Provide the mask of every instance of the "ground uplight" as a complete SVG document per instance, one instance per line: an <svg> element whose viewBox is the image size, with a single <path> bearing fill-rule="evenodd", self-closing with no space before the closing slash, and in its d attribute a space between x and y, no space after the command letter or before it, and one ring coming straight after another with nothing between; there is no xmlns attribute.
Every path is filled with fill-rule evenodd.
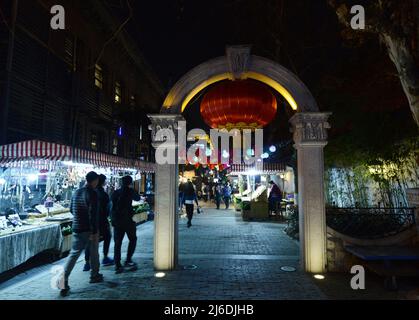
<svg viewBox="0 0 419 320"><path fill-rule="evenodd" d="M166 276L167 275L163 272L159 272L155 274L155 277L158 278L162 278Z"/></svg>

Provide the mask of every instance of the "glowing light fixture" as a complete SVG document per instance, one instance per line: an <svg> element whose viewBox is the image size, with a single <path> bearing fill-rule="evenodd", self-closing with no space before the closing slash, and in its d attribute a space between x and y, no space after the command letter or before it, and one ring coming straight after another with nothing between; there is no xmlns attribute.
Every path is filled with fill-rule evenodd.
<svg viewBox="0 0 419 320"><path fill-rule="evenodd" d="M251 169L248 171L248 175L253 176L257 175L258 174L256 170L255 169Z"/></svg>
<svg viewBox="0 0 419 320"><path fill-rule="evenodd" d="M229 156L230 156L228 151L224 150L223 151L222 155L224 159L225 158L229 158Z"/></svg>
<svg viewBox="0 0 419 320"><path fill-rule="evenodd" d="M325 278L325 276L320 274L316 274L315 276L314 274L314 278L318 280L324 280Z"/></svg>
<svg viewBox="0 0 419 320"><path fill-rule="evenodd" d="M38 175L36 174L29 174L27 177L28 181L30 182L34 182L38 179Z"/></svg>
<svg viewBox="0 0 419 320"><path fill-rule="evenodd" d="M267 153L263 153L261 156L262 159L266 159L269 158L269 154Z"/></svg>
<svg viewBox="0 0 419 320"><path fill-rule="evenodd" d="M163 272L157 272L156 274L155 272L155 277L158 278L163 278L167 275Z"/></svg>
<svg viewBox="0 0 419 320"><path fill-rule="evenodd" d="M271 147L270 145L269 151L272 153L276 152L277 148L273 145Z"/></svg>
<svg viewBox="0 0 419 320"><path fill-rule="evenodd" d="M83 168L91 168L94 166L90 164L77 163L70 161L63 161L62 164L66 166L75 166Z"/></svg>

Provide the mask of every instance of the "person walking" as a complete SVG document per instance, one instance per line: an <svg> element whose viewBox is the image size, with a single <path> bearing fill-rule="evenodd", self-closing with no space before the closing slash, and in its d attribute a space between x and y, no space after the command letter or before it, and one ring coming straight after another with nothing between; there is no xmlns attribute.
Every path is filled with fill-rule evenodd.
<svg viewBox="0 0 419 320"><path fill-rule="evenodd" d="M122 178L122 188L115 191L112 196L112 224L114 228L114 239L115 243L114 250L115 273L119 274L123 272L125 267L129 268L130 271L134 271L137 269L137 265L132 261L132 257L135 251L137 241L136 230L136 224L133 220L134 211L132 205L133 200L137 201L141 200L140 195L133 190L132 187L133 180L131 176L126 176ZM122 242L126 233L129 240L129 242L126 260L123 267L121 263L121 252Z"/></svg>
<svg viewBox="0 0 419 320"><path fill-rule="evenodd" d="M226 208L225 208L226 210L229 209L230 202L232 190L230 184L227 182L223 189L223 199L225 203Z"/></svg>
<svg viewBox="0 0 419 320"><path fill-rule="evenodd" d="M179 198L178 197L179 205L179 212L182 212L183 208L183 204L184 190L184 183L182 182L180 182L179 187L179 196L178 194Z"/></svg>
<svg viewBox="0 0 419 320"><path fill-rule="evenodd" d="M276 211L277 207L277 203L281 201L282 199L282 192L281 190L275 182L271 180L269 183L270 187L270 190L268 198L269 205L269 209L271 213Z"/></svg>
<svg viewBox="0 0 419 320"><path fill-rule="evenodd" d="M192 221L194 209L194 204L195 202L197 206L199 206L197 197L193 183L188 179L188 181L185 186L184 189L184 193L183 202L185 206L188 220L187 225L189 229L192 225L191 221Z"/></svg>
<svg viewBox="0 0 419 320"><path fill-rule="evenodd" d="M100 173L98 185L96 190L98 197L98 203L99 225L99 234L103 239L103 253L102 266L109 266L114 264L114 260L108 257L109 250L111 239L111 230L108 218L109 218L110 199L108 195L104 189L106 182L106 176ZM88 246L85 251L85 265L83 271L90 271L90 251Z"/></svg>
<svg viewBox="0 0 419 320"><path fill-rule="evenodd" d="M220 184L217 184L214 188L214 193L215 201L217 209L218 211L220 208L221 201L222 195L222 188Z"/></svg>
<svg viewBox="0 0 419 320"><path fill-rule="evenodd" d="M86 174L86 185L80 189L76 190L71 200L70 210L74 217L72 227L73 231L72 238L72 248L67 259L64 269L64 286L59 293L63 296L67 296L70 290L69 283L69 277L82 251L89 247L90 253L90 262L91 268L90 283L98 283L103 281L103 275L99 273L99 256L98 249L99 239L98 224L99 220L98 215L98 198L95 190L99 181L99 176L93 171Z"/></svg>

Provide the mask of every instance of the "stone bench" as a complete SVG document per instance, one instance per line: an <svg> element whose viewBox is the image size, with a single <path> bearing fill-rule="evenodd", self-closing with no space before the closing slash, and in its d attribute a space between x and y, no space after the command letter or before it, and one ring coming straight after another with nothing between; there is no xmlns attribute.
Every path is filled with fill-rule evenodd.
<svg viewBox="0 0 419 320"><path fill-rule="evenodd" d="M397 284L396 277L419 277L419 247L401 246L368 246L364 247L360 246L345 246L345 250L360 259L366 262L366 267L373 272L381 276L385 276L385 287L393 290L397 289Z"/></svg>

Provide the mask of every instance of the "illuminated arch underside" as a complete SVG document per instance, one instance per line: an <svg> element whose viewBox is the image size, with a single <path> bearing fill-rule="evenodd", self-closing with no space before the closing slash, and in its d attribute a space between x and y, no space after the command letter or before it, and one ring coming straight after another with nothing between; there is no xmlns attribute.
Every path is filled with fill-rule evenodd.
<svg viewBox="0 0 419 320"><path fill-rule="evenodd" d="M247 72L243 74L242 79L250 78L264 83L272 88L284 97L289 104L293 110L298 111L298 106L296 102L292 96L282 85L268 77L264 75L254 72ZM181 108L181 112L184 112L190 101L200 92L209 86L215 83L225 80L232 80L232 77L230 73L226 73L217 75L210 78L203 82L192 90L186 97L183 101Z"/></svg>
<svg viewBox="0 0 419 320"><path fill-rule="evenodd" d="M287 69L280 65L268 59L253 55L252 54L247 70L240 75L241 79L250 78L261 82L267 85L284 97L284 98L295 112L319 112L318 106L313 96L301 80L297 76ZM182 77L172 88L168 94L162 106L161 113L168 113L179 114L183 112L194 97L198 95L202 90L215 83L225 80L233 80L233 76L230 70L228 62L225 57L220 57L208 61L196 67Z"/></svg>

